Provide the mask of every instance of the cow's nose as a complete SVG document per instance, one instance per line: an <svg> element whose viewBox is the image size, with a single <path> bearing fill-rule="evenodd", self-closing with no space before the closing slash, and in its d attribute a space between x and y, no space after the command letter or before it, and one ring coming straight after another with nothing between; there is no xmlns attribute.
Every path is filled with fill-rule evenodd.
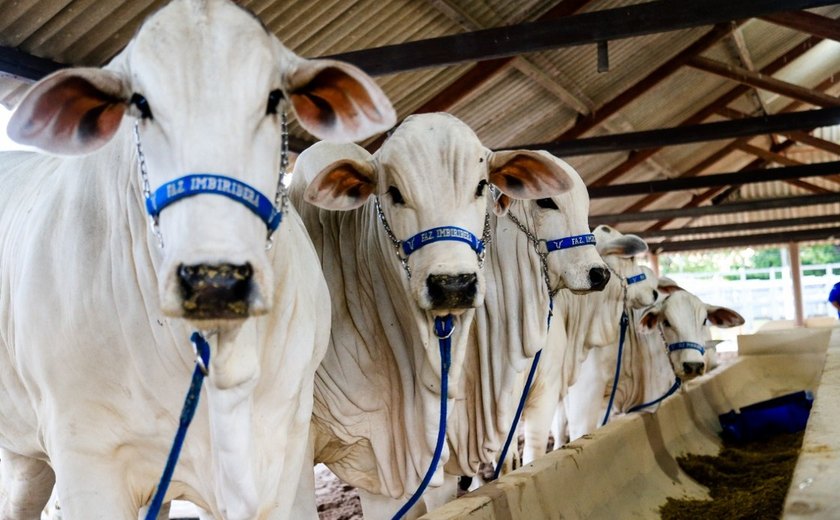
<svg viewBox="0 0 840 520"><path fill-rule="evenodd" d="M705 366L705 362L683 362L683 369L686 376L701 376L704 372Z"/></svg>
<svg viewBox="0 0 840 520"><path fill-rule="evenodd" d="M437 309L447 309L470 308L474 306L477 292L477 275L473 273L451 275L445 274L434 274L427 277L426 283L432 308Z"/></svg>
<svg viewBox="0 0 840 520"><path fill-rule="evenodd" d="M610 273L608 269L600 267L592 267L589 272L589 277L592 290L599 291L604 289L610 278Z"/></svg>
<svg viewBox="0 0 840 520"><path fill-rule="evenodd" d="M253 270L250 264L240 265L223 264L217 265L200 264L187 266L182 264L178 269L178 277L180 282L182 297L182 305L185 317L195 319L240 319L248 316L249 300Z"/></svg>

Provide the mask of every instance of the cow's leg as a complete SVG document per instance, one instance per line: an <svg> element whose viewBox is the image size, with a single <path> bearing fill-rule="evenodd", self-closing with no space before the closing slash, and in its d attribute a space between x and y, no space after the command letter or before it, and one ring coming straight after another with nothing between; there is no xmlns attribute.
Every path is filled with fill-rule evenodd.
<svg viewBox="0 0 840 520"><path fill-rule="evenodd" d="M140 509L139 498L132 495L125 481L125 476L128 468L105 457L81 456L65 446L53 459L56 475L57 488L64 517L70 519L105 520L137 518Z"/></svg>
<svg viewBox="0 0 840 520"><path fill-rule="evenodd" d="M426 505L426 510L430 512L457 498L458 481L458 477L454 475L444 474L444 482L441 486L432 488L432 487L427 488L422 498Z"/></svg>
<svg viewBox="0 0 840 520"><path fill-rule="evenodd" d="M15 454L6 450L0 449L0 520L38 520L50 497L55 481L55 475L49 464L40 460Z"/></svg>
<svg viewBox="0 0 840 520"><path fill-rule="evenodd" d="M578 380L570 387L566 400L568 406L566 408L568 420L569 436L572 441L586 434L594 432L600 424L603 418L602 411L603 407L605 390L608 384L609 375L603 368L616 364L614 360L609 360L607 354L606 347L602 348L593 348L582 366Z"/></svg>
<svg viewBox="0 0 840 520"><path fill-rule="evenodd" d="M290 518L297 519L317 519L318 515L315 500L314 456L313 438L310 434L307 444L306 451L297 490L292 508L292 513Z"/></svg>
<svg viewBox="0 0 840 520"><path fill-rule="evenodd" d="M553 448L556 449L570 441L568 432L569 426L567 411L568 409L569 397L568 395L562 400L558 401L555 411L553 421L552 431L554 435L554 444Z"/></svg>
<svg viewBox="0 0 840 520"><path fill-rule="evenodd" d="M546 447L552 420L559 398L561 381L552 381L557 378L546 378L542 383L541 388L535 388L535 392L529 396L526 407L523 413L524 450L522 460L522 464L527 464L546 453Z"/></svg>

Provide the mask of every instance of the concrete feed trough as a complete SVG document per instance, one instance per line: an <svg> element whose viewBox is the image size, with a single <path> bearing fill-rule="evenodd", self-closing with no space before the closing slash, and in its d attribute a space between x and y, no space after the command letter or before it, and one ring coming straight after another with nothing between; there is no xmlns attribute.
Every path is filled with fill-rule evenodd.
<svg viewBox="0 0 840 520"><path fill-rule="evenodd" d="M506 476L422 517L427 520L478 519L621 518L659 518L658 509L668 498L708 498L707 490L688 477L677 465L675 458L687 453L715 455L720 447L718 415L754 403L801 390L817 391L817 395L800 457L787 504L788 517L795 518L790 511L804 512L802 518L840 518L837 507L822 502L837 487L830 484L830 475L838 476L840 441L836 424L832 425L826 408L837 409L840 398L840 329L835 328L831 349L826 350L832 329L797 329L739 337L740 357L709 374L685 385L683 391L665 401L656 413L639 413L614 419L605 427ZM833 434L812 429L834 427ZM809 446L820 445L816 453L809 453ZM835 465L833 471L825 469L826 461ZM826 385L818 391L822 377Z"/></svg>

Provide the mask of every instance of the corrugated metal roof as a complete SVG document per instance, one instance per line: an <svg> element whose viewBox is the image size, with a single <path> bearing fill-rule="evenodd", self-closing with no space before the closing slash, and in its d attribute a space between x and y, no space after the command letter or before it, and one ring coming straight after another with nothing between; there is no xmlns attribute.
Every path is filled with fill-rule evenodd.
<svg viewBox="0 0 840 520"><path fill-rule="evenodd" d="M500 148L551 141L573 125L580 114L590 113L621 94L707 33L711 27L699 27L609 42L609 72L598 73L595 44L529 54L519 58L448 109L474 128L487 147ZM422 0L244 0L239 3L255 12L292 50L304 56L313 57L532 21L556 5L553 0ZM103 65L126 44L144 18L166 2L159 0L116 1L112 0L0 0L0 44L60 62L84 65ZM594 136L675 126L738 84L731 80L684 66L584 135ZM411 114L472 67L466 64L389 75L377 78L402 118ZM732 141L726 140L666 147L613 182L622 183L680 176ZM758 70L780 57L811 35L753 18L741 24L739 30L752 63ZM773 76L811 89L840 71L840 43L826 40ZM566 158L590 183L621 164L632 154L627 151ZM808 193L791 183L776 182L743 186L730 198L753 199ZM700 174L736 171L757 159L745 151L734 151L710 166ZM742 67L732 38L725 38L702 53L704 57ZM661 196L644 210L681 207L708 190L697 189ZM798 145L783 151L786 156L805 163L839 159L837 155ZM612 213L639 202L641 195L592 201L592 214ZM25 83L0 75L0 102L12 103L26 87ZM753 94L737 98L727 106L745 114L757 115L759 107ZM772 114L784 109L792 100L760 89L759 95ZM593 11L641 3L633 0L591 0L582 11ZM823 190L840 191L838 183L823 179L804 179ZM810 11L834 19L840 18L840 4ZM767 149L782 138L751 138L749 143ZM815 132L814 136L840 143L840 130ZM725 222L733 216L697 218L702 222ZM790 214L805 214L825 208L793 208ZM749 218L767 219L774 212L753 212ZM293 136L310 139L300 128L292 124ZM621 226L640 230L649 222ZM684 225L687 219L677 219L669 227ZM829 91L835 97L840 88L836 83ZM706 121L725 120L717 114Z"/></svg>

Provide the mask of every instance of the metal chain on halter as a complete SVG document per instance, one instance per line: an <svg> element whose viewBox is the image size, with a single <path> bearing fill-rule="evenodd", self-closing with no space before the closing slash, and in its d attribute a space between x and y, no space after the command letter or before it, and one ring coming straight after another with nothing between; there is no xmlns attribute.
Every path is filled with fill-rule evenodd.
<svg viewBox="0 0 840 520"><path fill-rule="evenodd" d="M549 276L548 264L547 260L548 256L548 251L541 251L540 244L545 242L539 238L523 224L508 210L507 216L517 227L521 231L525 234L532 244L540 260L542 273L545 284L551 299L556 295L557 291L556 289L552 289Z"/></svg>
<svg viewBox="0 0 840 520"><path fill-rule="evenodd" d="M284 215L288 209L289 205L289 196L288 189L285 183L289 162L289 140L287 114L285 107L285 101L281 101L280 113L281 115L281 147L280 168L274 203L277 211ZM267 235L266 250L270 250L273 245L273 231L269 231Z"/></svg>
<svg viewBox="0 0 840 520"><path fill-rule="evenodd" d="M152 194L148 176L148 169L140 138L139 129L139 118L134 122L133 131L138 159L143 195L145 200L151 199ZM163 248L164 244L159 225L159 220L158 216L150 216L149 218L152 231L154 235L157 239L159 248Z"/></svg>

